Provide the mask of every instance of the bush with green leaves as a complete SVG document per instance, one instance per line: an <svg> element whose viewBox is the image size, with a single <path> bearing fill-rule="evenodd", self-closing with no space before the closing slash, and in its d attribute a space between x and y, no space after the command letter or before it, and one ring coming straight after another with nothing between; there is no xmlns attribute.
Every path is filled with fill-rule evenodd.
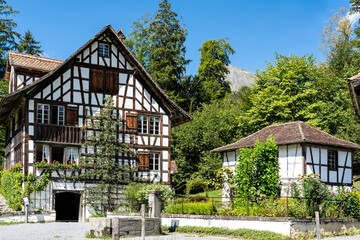
<svg viewBox="0 0 360 240"><path fill-rule="evenodd" d="M49 177L52 171L47 171L38 179L30 173L26 178L22 171L22 167L21 163L16 163L7 169L3 169L0 173L0 194L4 196L10 208L16 211L22 210L23 201L23 197L35 191L42 191L46 187L49 182ZM24 188L22 187L24 183Z"/></svg>
<svg viewBox="0 0 360 240"><path fill-rule="evenodd" d="M208 227L183 226L181 227L177 227L174 229L168 229L171 230L181 233L193 233L200 234L213 235L230 236L243 239L268 240L286 240L291 239L291 237L282 235L281 234L268 231L263 231L246 229L242 229L242 228L234 230L226 228Z"/></svg>
<svg viewBox="0 0 360 240"><path fill-rule="evenodd" d="M347 190L343 188L339 188L336 192L331 194L332 198L331 199L336 201L329 201L327 207L333 207L333 208L338 210L340 216L338 217L351 218L359 218L360 216L360 203L359 198L355 191L353 191Z"/></svg>
<svg viewBox="0 0 360 240"><path fill-rule="evenodd" d="M206 192L208 191L208 187L206 182L203 180L199 178L195 178L187 182L186 187L186 193L189 194L196 194L202 192Z"/></svg>
<svg viewBox="0 0 360 240"><path fill-rule="evenodd" d="M126 188L125 192L124 193L126 199L127 197L127 205L130 209L132 211L138 212L141 208L141 204L143 204L147 205L149 200L149 196L148 191L151 190L160 190L164 192L161 195L162 198L170 198L175 196L175 194L173 190L168 186L163 184L156 184L134 183L130 183ZM163 199L162 204L165 204L165 199Z"/></svg>
<svg viewBox="0 0 360 240"><path fill-rule="evenodd" d="M183 203L172 204L170 202L164 210L164 213L173 214L182 214L180 213L187 214L206 215L210 215L217 212L217 206L211 202L185 202Z"/></svg>
<svg viewBox="0 0 360 240"><path fill-rule="evenodd" d="M278 148L272 136L270 136L266 142L256 142L254 148L245 148L241 149L238 159L238 163L235 171L234 182L237 187L236 193L237 197L253 197L276 196L280 194L279 166L278 161Z"/></svg>
<svg viewBox="0 0 360 240"><path fill-rule="evenodd" d="M328 188L322 181L319 177L319 175L314 174L310 174L308 175L302 175L300 179L300 182L302 186L302 197L306 199L305 201L306 203L306 208L308 212L309 215L314 217L315 215L315 211L319 211L321 206L320 206L329 196L329 190Z"/></svg>
<svg viewBox="0 0 360 240"><path fill-rule="evenodd" d="M22 209L23 195L22 183L24 182L24 176L22 172L22 167L20 163L18 163L8 168L10 169L4 169L1 171L1 175L0 184L1 182L0 192L5 198L10 208L16 211L20 210Z"/></svg>

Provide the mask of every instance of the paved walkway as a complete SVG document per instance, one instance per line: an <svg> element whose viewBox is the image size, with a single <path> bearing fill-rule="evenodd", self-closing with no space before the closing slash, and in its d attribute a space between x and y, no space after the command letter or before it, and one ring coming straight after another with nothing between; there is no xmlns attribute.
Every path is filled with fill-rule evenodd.
<svg viewBox="0 0 360 240"><path fill-rule="evenodd" d="M85 233L89 231L89 223L71 223L55 222L53 223L33 223L27 224L5 225L0 225L0 240L90 240L85 237ZM198 239L205 240L230 240L235 238L215 237L191 234L171 234L171 235L148 237L146 237L146 240L194 240ZM326 240L360 240L360 235L355 236L351 236L330 238L326 238ZM140 236L135 238L123 238L126 240L141 240Z"/></svg>
<svg viewBox="0 0 360 240"><path fill-rule="evenodd" d="M89 223L71 223L55 222L53 223L32 223L26 224L4 225L0 225L0 240L90 240L87 238L85 238L85 233L89 231ZM198 239L209 240L230 240L235 238L199 236L192 234L173 234L175 235L158 236L150 237L146 237L146 240L194 240ZM139 240L142 238L123 238L126 240Z"/></svg>

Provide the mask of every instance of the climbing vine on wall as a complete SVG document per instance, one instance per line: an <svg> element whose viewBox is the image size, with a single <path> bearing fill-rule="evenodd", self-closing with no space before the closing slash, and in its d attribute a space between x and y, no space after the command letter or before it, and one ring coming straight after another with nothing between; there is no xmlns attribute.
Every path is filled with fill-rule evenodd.
<svg viewBox="0 0 360 240"><path fill-rule="evenodd" d="M254 148L245 148L241 149L238 159L238 164L236 170L235 169L234 182L237 187L236 193L238 197L253 197L274 196L278 196L280 192L279 168L278 159L278 149L274 139L270 136L266 142L256 142Z"/></svg>

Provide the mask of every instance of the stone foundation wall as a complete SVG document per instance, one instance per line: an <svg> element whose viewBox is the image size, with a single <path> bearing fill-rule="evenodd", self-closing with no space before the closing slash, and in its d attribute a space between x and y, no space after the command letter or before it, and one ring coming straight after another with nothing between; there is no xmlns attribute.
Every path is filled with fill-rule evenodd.
<svg viewBox="0 0 360 240"><path fill-rule="evenodd" d="M103 218L89 218L90 228L90 234L99 237L112 236L113 231L117 231L119 236L141 236L141 218L137 217L115 217L111 217ZM161 218L150 218L146 217L145 220L145 236L158 235L161 233Z"/></svg>

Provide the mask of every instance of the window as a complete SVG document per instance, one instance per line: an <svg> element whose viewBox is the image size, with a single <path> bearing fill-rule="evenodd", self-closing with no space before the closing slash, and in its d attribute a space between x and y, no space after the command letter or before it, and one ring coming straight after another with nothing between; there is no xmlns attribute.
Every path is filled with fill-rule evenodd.
<svg viewBox="0 0 360 240"><path fill-rule="evenodd" d="M50 109L49 105L43 104L37 104L37 123L40 123L45 124L49 123L49 115Z"/></svg>
<svg viewBox="0 0 360 240"><path fill-rule="evenodd" d="M150 170L157 171L159 170L159 162L160 156L159 158L160 154L158 153L150 153L149 166Z"/></svg>
<svg viewBox="0 0 360 240"><path fill-rule="evenodd" d="M109 57L109 45L107 44L100 43L99 46L99 56L108 57Z"/></svg>
<svg viewBox="0 0 360 240"><path fill-rule="evenodd" d="M94 92L107 93L112 94L116 94L119 90L119 73L116 71L111 70L107 69L99 69L93 68L91 69L90 70L90 90Z"/></svg>
<svg viewBox="0 0 360 240"><path fill-rule="evenodd" d="M64 125L65 109L63 106L52 106L51 117L51 124Z"/></svg>
<svg viewBox="0 0 360 240"><path fill-rule="evenodd" d="M49 145L42 145L41 152L41 156L40 161L44 161L43 160L47 162L49 162L50 158L49 160Z"/></svg>
<svg viewBox="0 0 360 240"><path fill-rule="evenodd" d="M329 170L335 170L337 169L338 161L338 156L337 151L328 150L328 160Z"/></svg>
<svg viewBox="0 0 360 240"><path fill-rule="evenodd" d="M72 163L76 163L78 159L78 148L72 147L67 147L66 150L66 162L67 164Z"/></svg>
<svg viewBox="0 0 360 240"><path fill-rule="evenodd" d="M137 120L138 133L145 133L149 132L147 130L148 124L148 120L146 116L139 116L138 115Z"/></svg>
<svg viewBox="0 0 360 240"><path fill-rule="evenodd" d="M158 117L150 117L150 134L159 134L159 128L160 118Z"/></svg>

